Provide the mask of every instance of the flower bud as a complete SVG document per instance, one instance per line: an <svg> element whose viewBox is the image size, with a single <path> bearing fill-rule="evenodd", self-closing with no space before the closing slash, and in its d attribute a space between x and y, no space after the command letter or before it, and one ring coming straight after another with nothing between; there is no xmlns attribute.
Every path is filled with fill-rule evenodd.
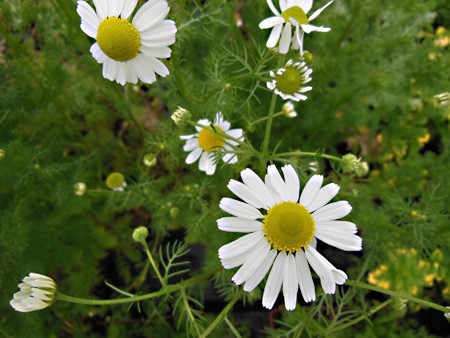
<svg viewBox="0 0 450 338"><path fill-rule="evenodd" d="M443 108L449 107L450 105L450 92L446 92L434 96L435 99L438 106L438 107Z"/></svg>
<svg viewBox="0 0 450 338"><path fill-rule="evenodd" d="M143 161L144 165L150 168L155 166L157 163L157 159L156 155L152 154L148 154L144 156Z"/></svg>
<svg viewBox="0 0 450 338"><path fill-rule="evenodd" d="M181 107L179 107L171 116L171 118L177 126L182 127L183 127L186 125L187 125L191 118L191 113L187 110Z"/></svg>
<svg viewBox="0 0 450 338"><path fill-rule="evenodd" d="M18 284L20 291L15 293L12 300L11 299L10 304L16 311L23 312L30 312L43 309L51 305L54 301L56 290L56 284L52 278L43 275L35 273L31 273L23 279L23 283Z"/></svg>
<svg viewBox="0 0 450 338"><path fill-rule="evenodd" d="M83 196L85 193L87 189L87 187L85 183L81 182L77 183L76 183L74 187L75 191L75 194L78 196Z"/></svg>
<svg viewBox="0 0 450 338"><path fill-rule="evenodd" d="M146 241L147 238L149 234L148 229L144 226L138 226L133 232L132 236L134 241L141 243Z"/></svg>
<svg viewBox="0 0 450 338"><path fill-rule="evenodd" d="M123 191L126 186L125 178L124 177L121 173L117 172L113 172L107 177L106 182L107 187L115 191Z"/></svg>
<svg viewBox="0 0 450 338"><path fill-rule="evenodd" d="M283 104L282 109L283 114L287 117L289 118L293 118L297 116L297 111L296 113L295 108L292 102L288 101L287 102Z"/></svg>

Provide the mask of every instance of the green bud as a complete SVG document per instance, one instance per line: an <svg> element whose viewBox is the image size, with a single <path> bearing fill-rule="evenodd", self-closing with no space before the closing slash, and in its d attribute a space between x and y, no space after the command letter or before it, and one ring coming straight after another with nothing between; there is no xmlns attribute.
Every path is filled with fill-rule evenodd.
<svg viewBox="0 0 450 338"><path fill-rule="evenodd" d="M144 226L138 226L133 232L132 236L134 241L141 243L146 241L147 238L149 234L148 229Z"/></svg>
<svg viewBox="0 0 450 338"><path fill-rule="evenodd" d="M123 191L123 190L126 185L125 179L123 175L121 173L117 172L113 172L107 177L106 182L107 187L113 190L118 191Z"/></svg>
<svg viewBox="0 0 450 338"><path fill-rule="evenodd" d="M143 161L144 165L150 168L155 166L157 163L157 159L156 155L152 154L148 154L144 156Z"/></svg>
<svg viewBox="0 0 450 338"><path fill-rule="evenodd" d="M309 68L310 67L311 67L313 63L313 57L312 53L311 53L308 51L304 51L303 55L303 59Z"/></svg>
<svg viewBox="0 0 450 338"><path fill-rule="evenodd" d="M354 155L350 153L345 155L342 158L343 161L340 164L341 169L344 173L348 173L353 172L356 168L357 165L360 160Z"/></svg>
<svg viewBox="0 0 450 338"><path fill-rule="evenodd" d="M358 177L362 177L368 174L369 170L369 167L367 162L358 162L357 167L356 165L355 173Z"/></svg>
<svg viewBox="0 0 450 338"><path fill-rule="evenodd" d="M180 213L180 209L176 207L174 207L170 209L170 215L172 218L176 218L179 214Z"/></svg>

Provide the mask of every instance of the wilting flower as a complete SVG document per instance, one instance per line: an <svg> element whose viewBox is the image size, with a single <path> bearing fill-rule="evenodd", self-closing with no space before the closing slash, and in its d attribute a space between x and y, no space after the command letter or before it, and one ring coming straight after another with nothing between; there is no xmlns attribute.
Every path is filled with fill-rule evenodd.
<svg viewBox="0 0 450 338"><path fill-rule="evenodd" d="M344 272L336 268L316 250L316 238L341 250L352 251L361 250L362 239L356 235L356 225L350 222L337 220L350 213L351 207L347 201L328 203L338 194L339 188L334 182L322 187L323 176L315 175L310 178L300 195L300 182L297 174L291 165L282 166L284 181L275 165L269 165L264 183L251 169L246 169L241 172L242 183L231 179L227 187L243 201L222 197L220 208L233 216L220 218L217 222L220 231L249 233L219 249L219 257L226 270L241 266L232 279L237 285L244 284L244 290L250 292L260 283L271 269L263 294L262 305L268 309L272 308L282 287L287 311L296 308L298 287L306 303L315 300L315 289L309 266L316 272L320 279L324 293L331 294L335 293L336 284L342 285L348 277Z"/></svg>
<svg viewBox="0 0 450 338"><path fill-rule="evenodd" d="M286 64L284 68L279 68L276 72L270 71L270 74L273 79L272 81L266 83L267 87L285 100L290 99L295 101L306 100L307 98L303 93L312 90L312 86L302 86L313 79L309 76L312 74L312 70L307 66L305 62L298 62L294 63L293 60L289 60Z"/></svg>
<svg viewBox="0 0 450 338"><path fill-rule="evenodd" d="M30 312L43 309L49 306L53 303L56 290L56 285L53 279L44 275L35 273L31 273L23 279L23 283L18 284L20 290L13 295L13 299L10 301L10 305L17 311L22 312Z"/></svg>
<svg viewBox="0 0 450 338"><path fill-rule="evenodd" d="M217 157L218 153L223 153L222 160L226 163L236 163L238 159L233 149L239 143L226 137L225 134L240 141L244 139L242 129L230 129L230 122L224 120L222 113L218 112L216 115L213 123L206 119L200 119L197 123L209 128L212 124L214 130L204 128L196 126L197 133L189 135L180 136L180 139L187 141L183 148L185 152L189 152L185 162L190 165L199 159L199 169L209 175L214 174L217 163Z"/></svg>
<svg viewBox="0 0 450 338"><path fill-rule="evenodd" d="M267 0L268 5L272 12L275 16L270 17L262 21L258 26L262 29L273 28L266 44L267 48L272 48L276 46L279 40L279 53L283 55L287 53L291 44L293 49L299 49L303 55L303 37L304 33L309 33L314 31L323 32L329 32L330 28L321 26L319 27L310 24L321 12L334 1L331 1L308 17L307 14L311 9L313 2L312 0L280 0L279 5L282 13L278 11L271 0ZM296 31L292 32L293 28Z"/></svg>
<svg viewBox="0 0 450 338"><path fill-rule="evenodd" d="M158 58L169 58L171 54L170 46L175 42L176 26L172 20L164 20L170 10L166 0L151 0L142 5L134 16L130 23L129 19L139 0L93 0L96 11L85 1L78 1L77 11L81 18L81 29L90 37L96 39L90 50L94 58L103 65L103 74L105 78L123 85L127 82L137 84L138 78L144 82L151 83L157 79L155 73L163 77L167 76L169 72L167 68Z"/></svg>

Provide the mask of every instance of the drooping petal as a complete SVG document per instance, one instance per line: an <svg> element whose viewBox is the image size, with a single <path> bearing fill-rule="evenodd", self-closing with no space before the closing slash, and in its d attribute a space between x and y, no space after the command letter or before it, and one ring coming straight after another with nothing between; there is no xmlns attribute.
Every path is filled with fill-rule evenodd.
<svg viewBox="0 0 450 338"><path fill-rule="evenodd" d="M309 24L304 24L300 26L304 32L308 34L314 31L323 32L328 32L332 29L331 28L322 26L316 26Z"/></svg>
<svg viewBox="0 0 450 338"><path fill-rule="evenodd" d="M208 155L208 159L206 162L205 173L208 175L213 175L216 169L217 164L213 156L213 153L209 153Z"/></svg>
<svg viewBox="0 0 450 338"><path fill-rule="evenodd" d="M297 294L299 285L298 284L298 278L295 259L293 255L289 253L286 258L284 263L283 276L283 292L286 310L294 310L296 306L297 300Z"/></svg>
<svg viewBox="0 0 450 338"><path fill-rule="evenodd" d="M312 21L325 9L334 1L332 0L329 2L321 8L315 11L308 19L308 21Z"/></svg>
<svg viewBox="0 0 450 338"><path fill-rule="evenodd" d="M267 0L267 3L270 9L273 13L273 14L278 15L280 14L274 5L272 1L273 0Z"/></svg>
<svg viewBox="0 0 450 338"><path fill-rule="evenodd" d="M272 48L275 47L280 38L281 33L283 26L281 23L273 28L267 41L266 45L268 48Z"/></svg>
<svg viewBox="0 0 450 338"><path fill-rule="evenodd" d="M288 52L292 38L292 24L289 22L287 22L284 27L283 31L282 32L281 38L279 46L279 53L281 54L285 54Z"/></svg>
<svg viewBox="0 0 450 338"><path fill-rule="evenodd" d="M310 269L307 260L303 251L297 251L295 256L296 260L297 267L298 281L301 293L303 298L306 302L310 302L315 300L315 288Z"/></svg>
<svg viewBox="0 0 450 338"><path fill-rule="evenodd" d="M280 292L281 287L283 279L283 273L284 265L286 258L286 252L280 252L275 260L269 275L264 291L262 300L262 304L264 308L270 309L272 308Z"/></svg>

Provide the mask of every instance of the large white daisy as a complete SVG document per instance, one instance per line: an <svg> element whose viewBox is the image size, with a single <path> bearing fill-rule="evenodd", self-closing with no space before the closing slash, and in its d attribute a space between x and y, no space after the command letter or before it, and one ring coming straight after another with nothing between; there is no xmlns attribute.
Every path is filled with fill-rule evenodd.
<svg viewBox="0 0 450 338"><path fill-rule="evenodd" d="M309 33L314 31L323 32L328 32L331 28L320 26L315 26L308 23L313 20L327 7L334 1L331 1L308 17L307 14L312 7L313 0L279 0L279 5L281 12L278 11L271 0L267 0L268 5L275 16L270 17L262 21L258 26L262 29L273 28L266 44L267 48L272 48L276 46L279 40L279 54L287 54L292 41L292 49L300 49L301 54L303 54L303 37L304 33ZM293 28L296 31L292 32Z"/></svg>
<svg viewBox="0 0 450 338"><path fill-rule="evenodd" d="M187 141L183 148L185 152L189 152L185 162L190 165L199 159L199 169L209 175L214 174L216 168L218 152L223 152L222 160L227 163L236 163L238 159L236 154L233 151L233 147L237 146L238 143L222 135L211 130L196 126L197 133L189 135L183 135L179 138ZM198 121L198 124L209 127L213 125L215 130L230 136L243 142L243 129L230 129L230 122L224 120L222 113L220 112L215 115L214 123L212 123L207 119L202 119Z"/></svg>
<svg viewBox="0 0 450 338"><path fill-rule="evenodd" d="M91 47L90 51L95 59L103 65L103 74L105 78L123 85L128 82L136 84L139 79L147 84L156 81L156 73L163 77L167 76L169 72L167 68L158 58L169 58L171 54L170 46L175 42L176 27L173 20L164 20L170 10L168 3L164 0L151 0L142 5L134 16L131 22L128 20L137 5L138 0L93 0L96 11L85 1L78 1L77 11L81 18L81 29L89 36L97 40Z"/></svg>
<svg viewBox="0 0 450 338"><path fill-rule="evenodd" d="M282 166L283 179L275 165L269 165L264 183L251 169L246 169L241 172L242 182L230 180L228 187L241 201L229 198L221 198L220 208L233 216L220 218L217 222L220 231L249 233L236 240L219 248L219 257L226 270L241 266L232 279L237 285L244 284L244 290L250 292L259 284L271 268L263 293L262 304L268 309L272 308L282 287L286 309L291 311L296 307L298 287L306 303L315 300L315 289L309 266L316 272L320 279L324 293L331 294L335 293L336 284L342 285L348 277L344 272L336 268L316 250L316 238L341 250L352 251L361 250L362 239L356 235L356 225L350 222L337 220L350 213L351 207L347 201L328 203L338 194L339 188L334 182L322 187L323 176L315 175L310 178L300 196L300 182L297 174L291 165Z"/></svg>

